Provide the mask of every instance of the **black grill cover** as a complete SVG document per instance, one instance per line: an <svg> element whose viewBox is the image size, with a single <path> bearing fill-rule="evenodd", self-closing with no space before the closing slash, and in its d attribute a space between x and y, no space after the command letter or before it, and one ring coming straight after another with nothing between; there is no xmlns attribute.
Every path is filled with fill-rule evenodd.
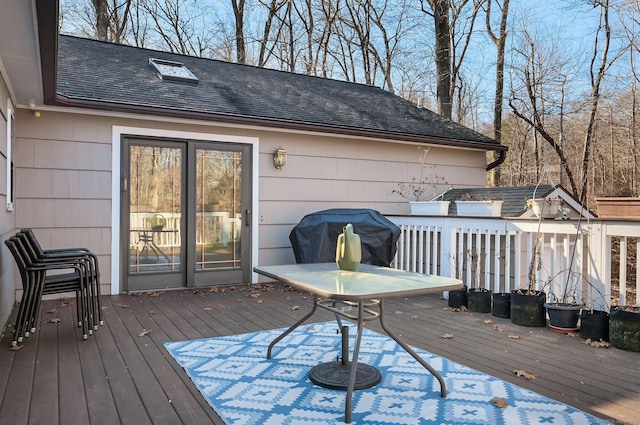
<svg viewBox="0 0 640 425"><path fill-rule="evenodd" d="M344 226L349 223L353 224L354 232L360 236L362 248L362 263L374 265L389 266L396 253L396 243L400 235L400 229L380 213L371 209L330 209L313 213L306 216L294 227L289 236L294 252L297 263L309 263L334 262L338 235L342 233Z"/></svg>

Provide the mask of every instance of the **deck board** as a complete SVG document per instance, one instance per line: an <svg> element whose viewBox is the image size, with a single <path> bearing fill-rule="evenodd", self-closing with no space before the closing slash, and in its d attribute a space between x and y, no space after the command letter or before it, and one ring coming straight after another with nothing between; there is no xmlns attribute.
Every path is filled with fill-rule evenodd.
<svg viewBox="0 0 640 425"><path fill-rule="evenodd" d="M16 352L9 350L11 336L0 340L0 425L40 423L57 424L204 424L224 425L184 372L164 349L163 342L237 334L289 326L309 311L313 297L288 287L276 284L210 290L200 289L129 295L103 296L105 325L86 341L82 341L79 329L73 325L74 310L55 300L44 301L43 311L54 309L62 321L56 324L44 323L52 314L42 313L38 331ZM640 355L614 348L598 349L584 345L581 339L556 333L547 328L525 328L488 314L446 311L446 301L436 296L421 296L386 301L387 325L408 343L604 418L637 425L640 421ZM512 374L515 369L524 369L539 376L529 382ZM332 320L333 314L320 309L309 322ZM366 325L377 332L381 330L379 324L371 322ZM510 334L521 336L518 340L506 338ZM446 333L454 334L452 339L441 338ZM150 331L144 336L139 335L144 329Z"/></svg>

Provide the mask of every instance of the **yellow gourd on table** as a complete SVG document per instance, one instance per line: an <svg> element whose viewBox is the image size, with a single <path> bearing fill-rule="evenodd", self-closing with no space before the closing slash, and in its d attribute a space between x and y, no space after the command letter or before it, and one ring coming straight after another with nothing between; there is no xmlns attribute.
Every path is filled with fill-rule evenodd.
<svg viewBox="0 0 640 425"><path fill-rule="evenodd" d="M336 251L336 262L340 270L357 271L362 257L362 252L361 243L359 235L355 234L353 229L353 225L350 223L343 228L343 233L338 236Z"/></svg>

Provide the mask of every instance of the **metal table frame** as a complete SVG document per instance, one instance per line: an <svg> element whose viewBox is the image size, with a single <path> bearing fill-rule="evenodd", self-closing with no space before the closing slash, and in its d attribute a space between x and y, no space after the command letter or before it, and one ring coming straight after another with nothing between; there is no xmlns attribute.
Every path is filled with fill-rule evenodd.
<svg viewBox="0 0 640 425"><path fill-rule="evenodd" d="M301 264L282 266L274 266L254 267L255 272L309 292L313 295L313 305L312 310L277 337L268 347L267 358L271 359L274 346L313 315L319 307L332 311L340 324L340 316L355 320L357 324L357 334L351 364L345 404L345 423L352 423L352 401L364 322L378 319L384 332L396 342L439 381L441 390L441 397L446 398L446 385L441 375L393 332L388 328L384 320L384 298L404 297L462 288L462 282L457 279L407 272L400 270L361 264L358 272L339 271L334 263L321 263L319 264ZM347 307L336 307L336 301ZM366 285L373 281L375 285Z"/></svg>

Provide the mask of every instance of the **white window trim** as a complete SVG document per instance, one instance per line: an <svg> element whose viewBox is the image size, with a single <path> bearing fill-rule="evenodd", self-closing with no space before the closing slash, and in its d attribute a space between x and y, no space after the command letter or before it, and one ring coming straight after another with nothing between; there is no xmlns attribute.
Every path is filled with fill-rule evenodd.
<svg viewBox="0 0 640 425"><path fill-rule="evenodd" d="M15 137L15 120L14 109L10 99L7 102L7 118L6 157L6 185L7 183L6 192L6 212L14 212L13 193L13 179L12 168Z"/></svg>
<svg viewBox="0 0 640 425"><path fill-rule="evenodd" d="M252 233L251 237L252 246L251 259L252 265L258 265L258 235L259 219L258 203L259 151L259 139L254 137L234 136L221 134L192 132L121 126L112 126L112 203L111 275L111 294L114 295L122 293L120 278L120 220L121 206L120 202L121 174L121 141L123 136L141 136L190 140L198 140L248 144L252 145L252 203L251 207ZM258 283L258 275L252 271L252 283Z"/></svg>

